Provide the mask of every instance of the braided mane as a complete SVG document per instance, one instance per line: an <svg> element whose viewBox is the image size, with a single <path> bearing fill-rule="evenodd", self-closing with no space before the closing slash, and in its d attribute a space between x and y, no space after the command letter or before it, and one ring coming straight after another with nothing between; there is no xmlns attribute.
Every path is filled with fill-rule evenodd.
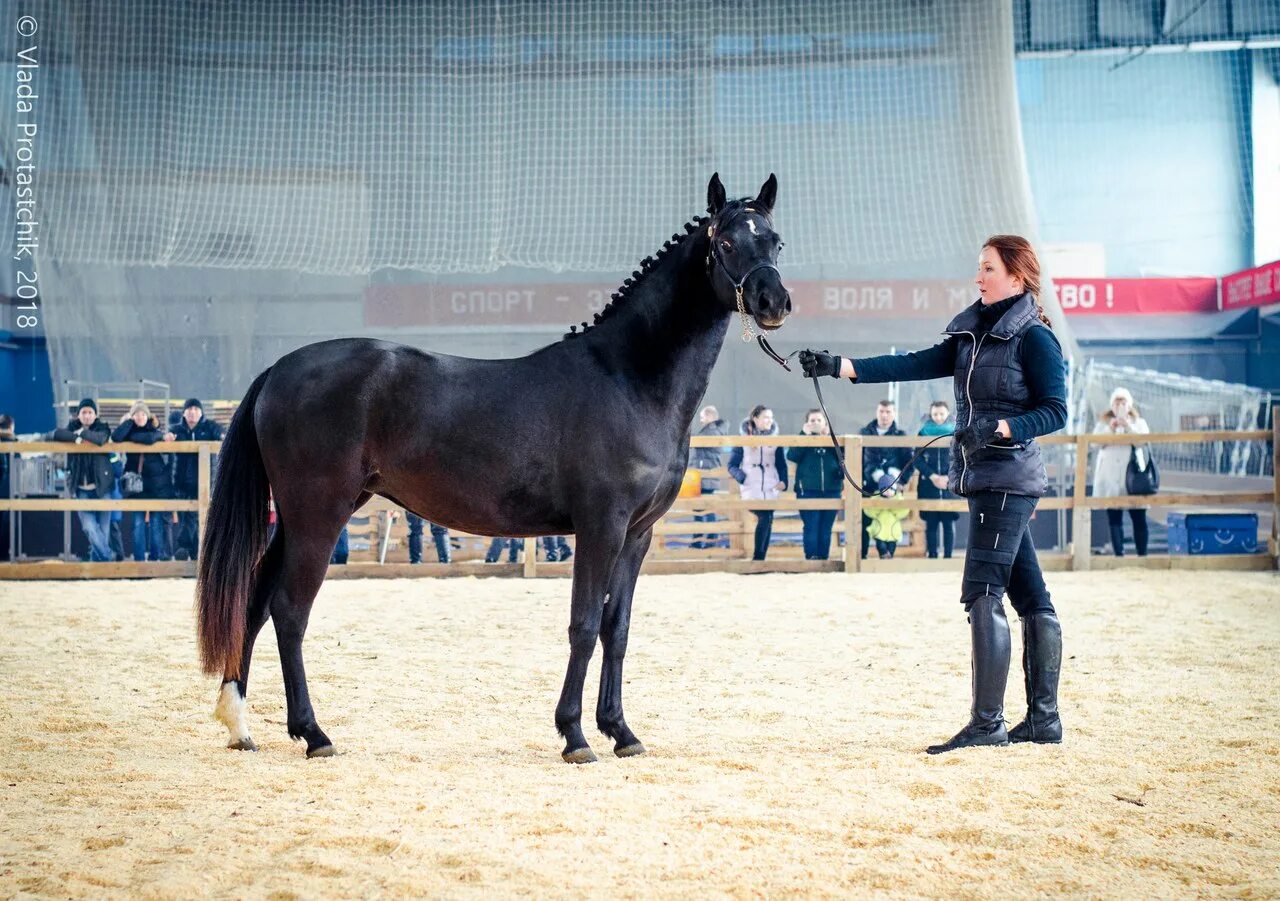
<svg viewBox="0 0 1280 901"><path fill-rule="evenodd" d="M642 260L638 269L633 272L611 296L610 300L600 312L596 313L591 323L583 322L580 326L571 326L564 338L570 338L585 334L591 329L609 318L617 312L619 306L632 296L648 274L655 269L660 261L692 235L705 228L710 220L706 215L693 218L683 226L683 232L677 232L655 253Z"/></svg>

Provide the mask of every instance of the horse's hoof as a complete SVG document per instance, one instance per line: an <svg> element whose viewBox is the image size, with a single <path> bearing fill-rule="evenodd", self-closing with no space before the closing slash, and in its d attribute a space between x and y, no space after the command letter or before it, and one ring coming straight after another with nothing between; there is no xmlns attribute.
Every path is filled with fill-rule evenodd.
<svg viewBox="0 0 1280 901"><path fill-rule="evenodd" d="M623 747L615 748L614 752L617 757L622 758L637 756L645 754L646 750L642 743L638 742Z"/></svg>
<svg viewBox="0 0 1280 901"><path fill-rule="evenodd" d="M332 757L336 755L336 750L332 744L329 744L310 749L306 753L307 759L316 758Z"/></svg>
<svg viewBox="0 0 1280 901"><path fill-rule="evenodd" d="M246 738L234 741L228 744L228 749L240 751L257 751L258 748L251 738Z"/></svg>
<svg viewBox="0 0 1280 901"><path fill-rule="evenodd" d="M562 756L565 762L573 764L582 764L593 763L597 761L597 757L590 747L584 747L571 751L563 752Z"/></svg>

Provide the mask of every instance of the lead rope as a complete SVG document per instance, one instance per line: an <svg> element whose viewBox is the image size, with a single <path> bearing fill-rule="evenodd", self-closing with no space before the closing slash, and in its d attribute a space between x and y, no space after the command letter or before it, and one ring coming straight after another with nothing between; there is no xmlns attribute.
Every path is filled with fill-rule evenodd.
<svg viewBox="0 0 1280 901"><path fill-rule="evenodd" d="M881 494L883 489L868 489L854 480L845 466L843 452L835 436L837 431L827 410L818 377L813 375L812 381L819 406L829 426L831 442L836 451L836 458L844 479L865 498ZM926 450L937 441L953 436L944 434L936 436L916 450L888 488L899 485L903 477ZM799 350L794 351L784 357L778 354L761 334L755 337L762 350L772 359L790 373L791 369L787 361L798 354ZM750 340L746 334L745 317L744 312L744 340ZM739 303L741 311L741 297L739 293Z"/></svg>

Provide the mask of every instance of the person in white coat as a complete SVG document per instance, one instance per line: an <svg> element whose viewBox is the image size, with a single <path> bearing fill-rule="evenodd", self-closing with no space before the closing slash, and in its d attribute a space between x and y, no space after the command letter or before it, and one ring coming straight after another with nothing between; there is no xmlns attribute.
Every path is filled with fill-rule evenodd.
<svg viewBox="0 0 1280 901"><path fill-rule="evenodd" d="M734 447L728 466L729 474L739 483L741 498L752 500L775 500L787 487L787 467L784 449L780 446ZM777 435L778 429L771 409L763 405L757 405L739 428L742 435ZM755 535L753 560L764 560L771 540L773 510L753 510L757 520Z"/></svg>
<svg viewBox="0 0 1280 901"><path fill-rule="evenodd" d="M1095 465L1093 484L1093 497L1116 497L1127 496L1126 475L1134 445L1126 444L1100 445ZM1120 386L1112 392L1109 409L1103 414L1094 430L1094 434L1148 434L1150 430L1146 422L1139 414L1129 390ZM1135 548L1138 556L1146 556L1148 547L1148 526L1145 507L1129 508ZM1109 507L1107 514L1112 544L1116 556L1124 556L1124 544L1123 509ZM1137 447L1138 465L1145 466L1146 448Z"/></svg>

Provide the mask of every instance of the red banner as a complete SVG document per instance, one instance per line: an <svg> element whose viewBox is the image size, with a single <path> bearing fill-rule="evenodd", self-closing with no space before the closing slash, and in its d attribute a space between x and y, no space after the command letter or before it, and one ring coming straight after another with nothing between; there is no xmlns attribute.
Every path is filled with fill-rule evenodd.
<svg viewBox="0 0 1280 901"><path fill-rule="evenodd" d="M1054 282L1056 295L1065 315L1172 314L1216 312L1218 308L1217 280L1213 278L1123 278L1089 279L1056 278Z"/></svg>
<svg viewBox="0 0 1280 901"><path fill-rule="evenodd" d="M561 283L553 284L428 285L418 284L372 286L365 292L364 325L375 327L564 325L589 319L607 303L616 286L604 283ZM796 314L809 318L841 318L845 317L900 318L949 317L978 299L975 287L966 281L788 281ZM1054 287L1065 315L1184 313L1214 312L1218 309L1216 280L1212 278L1182 279L1057 279Z"/></svg>
<svg viewBox="0 0 1280 901"><path fill-rule="evenodd" d="M1280 303L1280 261L1274 261L1263 266L1235 273L1223 278L1223 306L1226 310Z"/></svg>

